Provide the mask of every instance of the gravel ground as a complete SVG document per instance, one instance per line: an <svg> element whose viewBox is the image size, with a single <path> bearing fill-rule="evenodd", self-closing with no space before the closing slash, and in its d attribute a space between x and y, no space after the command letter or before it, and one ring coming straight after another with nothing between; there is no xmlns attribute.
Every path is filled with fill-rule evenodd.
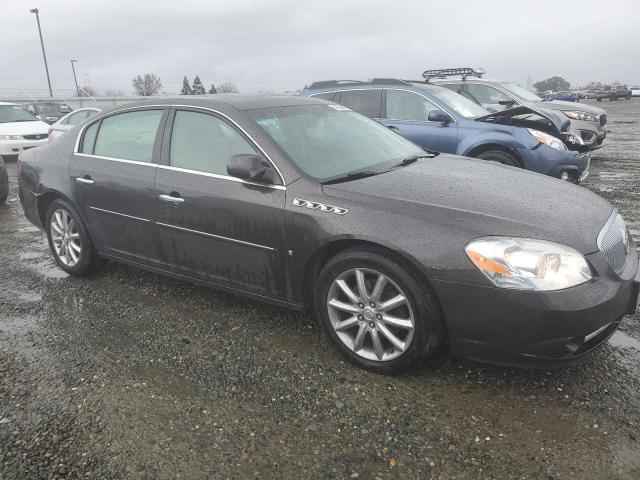
<svg viewBox="0 0 640 480"><path fill-rule="evenodd" d="M498 368L452 359L444 352L415 373L394 377L370 374L344 362L309 317L114 264L89 279L71 279L54 265L43 234L25 220L17 198L14 163L8 163L12 182L9 204L0 207L0 480L69 478L140 479L260 478L581 479L640 479L640 316L627 316L621 330L582 366L549 372ZM607 146L596 153L587 186L618 206L640 241L640 99L602 104L609 112L610 137Z"/></svg>

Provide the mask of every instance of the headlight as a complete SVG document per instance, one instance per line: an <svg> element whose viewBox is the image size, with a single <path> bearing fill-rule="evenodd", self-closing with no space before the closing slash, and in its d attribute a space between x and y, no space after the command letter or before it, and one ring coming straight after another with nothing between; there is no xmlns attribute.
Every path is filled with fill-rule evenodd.
<svg viewBox="0 0 640 480"><path fill-rule="evenodd" d="M0 135L0 140L22 140L23 138L22 136L18 135Z"/></svg>
<svg viewBox="0 0 640 480"><path fill-rule="evenodd" d="M529 133L537 140L541 143L548 145L548 146L557 150L566 150L565 144L559 139L553 136L543 132L533 129L527 129Z"/></svg>
<svg viewBox="0 0 640 480"><path fill-rule="evenodd" d="M583 255L573 248L548 241L514 237L482 237L471 242L464 248L467 254L476 267L482 271L495 285L502 288L541 291L548 291L564 289L578 285L588 281L592 278L590 269Z"/></svg>
<svg viewBox="0 0 640 480"><path fill-rule="evenodd" d="M599 116L594 114L578 111L564 111L563 113L568 117L572 119L579 120L598 122L599 120Z"/></svg>

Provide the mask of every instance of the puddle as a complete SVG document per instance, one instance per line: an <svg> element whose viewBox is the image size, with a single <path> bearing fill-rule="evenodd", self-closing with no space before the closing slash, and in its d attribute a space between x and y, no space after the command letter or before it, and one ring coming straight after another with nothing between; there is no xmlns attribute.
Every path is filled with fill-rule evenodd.
<svg viewBox="0 0 640 480"><path fill-rule="evenodd" d="M69 277L69 275L56 265L48 262L41 262L39 263L33 264L33 266L37 272L47 278L54 279L63 279Z"/></svg>
<svg viewBox="0 0 640 480"><path fill-rule="evenodd" d="M42 294L35 292L24 292L8 289L10 290L0 291L0 299L9 300L16 300L19 302L38 302L42 300Z"/></svg>
<svg viewBox="0 0 640 480"><path fill-rule="evenodd" d="M11 335L15 334L22 333L26 330L33 330L37 328L37 318L29 315L24 316L4 318L0 317L0 332L2 333Z"/></svg>
<svg viewBox="0 0 640 480"><path fill-rule="evenodd" d="M619 330L618 330L609 338L609 342L613 347L620 348L633 348L640 351L640 341L630 336Z"/></svg>
<svg viewBox="0 0 640 480"><path fill-rule="evenodd" d="M42 254L42 252L30 251L32 252L24 252L19 255L19 259L22 260L34 260L40 258Z"/></svg>

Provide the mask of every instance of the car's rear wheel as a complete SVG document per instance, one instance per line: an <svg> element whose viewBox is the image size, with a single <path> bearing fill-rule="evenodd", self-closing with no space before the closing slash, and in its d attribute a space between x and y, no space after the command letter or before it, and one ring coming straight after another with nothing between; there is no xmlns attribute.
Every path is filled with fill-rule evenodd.
<svg viewBox="0 0 640 480"><path fill-rule="evenodd" d="M424 280L399 260L377 249L349 249L330 259L321 271L315 288L314 307L318 321L341 352L354 364L381 373L392 373L408 369L422 362L434 353L443 341L443 323L433 295L424 285Z"/></svg>
<svg viewBox="0 0 640 480"><path fill-rule="evenodd" d="M480 153L474 157L476 158L491 161L497 162L506 165L516 167L520 167L518 160L512 155L504 151L498 150L491 150Z"/></svg>
<svg viewBox="0 0 640 480"><path fill-rule="evenodd" d="M9 190L8 173L5 166L4 162L0 156L0 204L4 203L8 196Z"/></svg>
<svg viewBox="0 0 640 480"><path fill-rule="evenodd" d="M51 203L46 216L46 228L50 249L58 265L69 274L76 276L82 276L93 272L100 268L105 262L96 252L85 225L76 210L70 203L60 199L56 199Z"/></svg>

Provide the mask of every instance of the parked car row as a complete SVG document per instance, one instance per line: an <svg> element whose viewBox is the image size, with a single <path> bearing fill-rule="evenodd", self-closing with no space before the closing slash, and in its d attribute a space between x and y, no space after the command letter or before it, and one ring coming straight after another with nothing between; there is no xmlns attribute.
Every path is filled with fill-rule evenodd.
<svg viewBox="0 0 640 480"><path fill-rule="evenodd" d="M551 159L578 159L586 155L565 110L543 110L539 100L502 111L488 112L478 99L432 83L383 80L361 83L332 81L313 85L300 97L219 95L214 98L170 98L115 107L87 120L52 143L20 153L19 194L27 218L46 232L52 255L60 268L77 277L96 271L109 259L288 307L312 311L338 349L354 364L380 372L395 372L418 365L447 341L453 355L500 364L554 366L572 363L604 342L618 327L623 316L636 310L640 285L636 248L622 218L609 202L581 187L500 163L523 162L544 150ZM501 150L466 150L486 138L511 142ZM475 159L428 150L435 149L477 153ZM576 160L576 174L587 170Z"/></svg>
<svg viewBox="0 0 640 480"><path fill-rule="evenodd" d="M633 95L632 90L625 86L617 85L619 86L606 86L602 89L596 92L595 97L597 101L601 101L605 99L612 101L620 99L624 99L629 100Z"/></svg>

